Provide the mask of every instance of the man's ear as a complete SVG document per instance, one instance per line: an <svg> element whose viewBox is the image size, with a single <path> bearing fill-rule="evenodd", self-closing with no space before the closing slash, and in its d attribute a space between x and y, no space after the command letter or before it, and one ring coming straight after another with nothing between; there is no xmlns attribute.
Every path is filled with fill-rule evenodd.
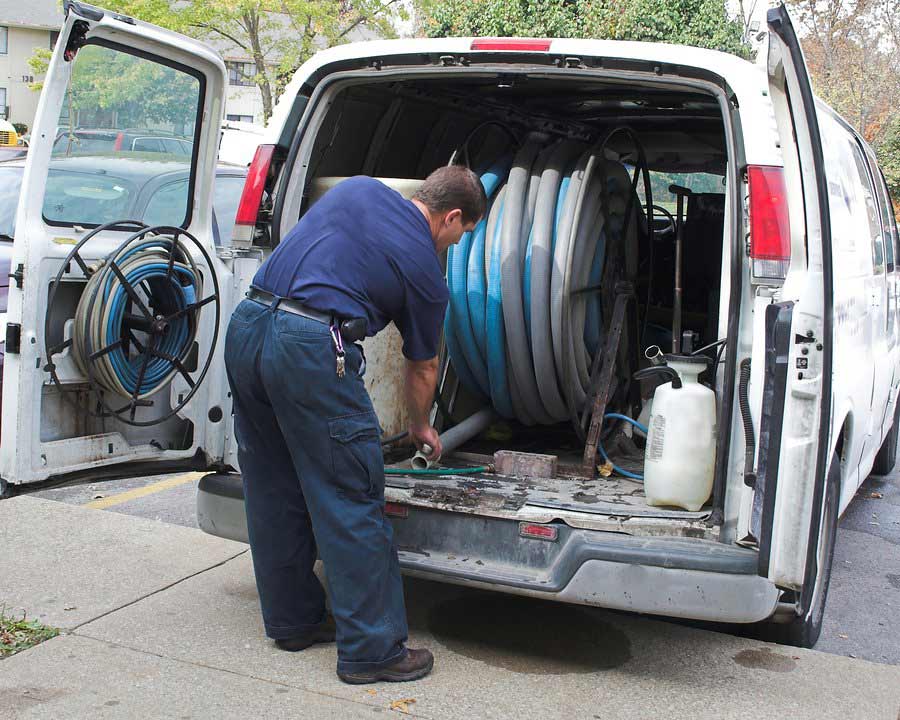
<svg viewBox="0 0 900 720"><path fill-rule="evenodd" d="M462 223L462 210L457 208L449 211L445 216L444 221L446 225L450 225L455 221L453 220L459 219Z"/></svg>

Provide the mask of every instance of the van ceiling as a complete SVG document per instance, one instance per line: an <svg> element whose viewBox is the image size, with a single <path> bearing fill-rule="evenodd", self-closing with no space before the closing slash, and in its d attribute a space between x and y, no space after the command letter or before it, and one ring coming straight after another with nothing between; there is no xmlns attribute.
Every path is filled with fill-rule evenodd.
<svg viewBox="0 0 900 720"><path fill-rule="evenodd" d="M385 155L396 157L376 164L389 176L409 170L413 156L418 157L416 177L443 163L470 130L486 120L497 120L520 132L529 128L568 133L588 142L599 142L613 127L628 126L640 136L651 170L724 173L727 157L723 120L717 99L711 94L675 86L604 80L573 80L506 73L436 78L433 74L410 79L353 85L340 92L320 137L313 167L324 161L320 174L346 174L348 156L363 153L378 138L392 147ZM626 161L635 162L634 145L621 133L610 145ZM435 136L421 128L435 128L439 122L449 123L450 128L435 146ZM335 131L342 137L342 151L327 142ZM382 133L375 126L386 123ZM359 145L358 153L352 151L352 145Z"/></svg>

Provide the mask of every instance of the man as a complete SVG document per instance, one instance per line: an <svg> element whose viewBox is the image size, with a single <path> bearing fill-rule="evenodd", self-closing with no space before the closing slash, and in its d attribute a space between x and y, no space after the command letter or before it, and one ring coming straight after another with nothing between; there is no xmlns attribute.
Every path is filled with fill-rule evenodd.
<svg viewBox="0 0 900 720"><path fill-rule="evenodd" d="M439 256L486 214L486 196L478 178L466 168L451 165L431 173L410 202L379 181L362 176L348 179L331 190L307 212L258 271L247 298L234 311L226 337L225 362L232 395L250 541L265 630L280 648L292 651L335 639L335 630L326 619L324 590L312 570L317 553L323 560L330 592L338 650L337 675L347 683L414 680L429 673L434 662L430 651L406 649L407 624L398 559L389 522L384 515L384 477L379 424L363 382L364 356L355 341L373 335L393 320L402 335L410 437L419 449L430 445L433 459L441 453L441 442L428 420L437 380L437 355L441 324L449 297Z"/></svg>

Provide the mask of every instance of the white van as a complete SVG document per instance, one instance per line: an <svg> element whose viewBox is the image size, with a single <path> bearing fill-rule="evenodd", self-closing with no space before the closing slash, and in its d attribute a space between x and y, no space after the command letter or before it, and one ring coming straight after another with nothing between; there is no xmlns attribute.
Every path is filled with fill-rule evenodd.
<svg viewBox="0 0 900 720"><path fill-rule="evenodd" d="M260 264L320 193L346 176L373 174L405 192L452 156L481 170L503 157L508 217L515 202L531 221L555 147L570 146L575 163L559 165L555 183L581 184L575 211L557 209L552 233L569 254L567 266L541 260L523 231L511 267L550 267L549 296L526 307L530 346L506 316L506 364L488 368L506 375L506 393L480 392L478 357L450 330L435 418L444 429L483 407L504 417L441 460L448 467L490 466L472 474L411 474L408 448L388 446L385 495L405 573L515 594L684 618L773 625L784 641L812 646L821 627L838 518L867 474L891 471L897 450L898 300L897 232L886 187L871 150L840 117L814 98L796 35L784 7L769 12L769 42L756 63L713 51L671 45L567 39L436 39L355 43L320 52L300 68L282 97L251 167L231 244L213 245L211 197L227 77L222 60L204 44L111 12L70 1L39 105L18 211L6 334L0 470L8 494L33 483L187 468L215 471L201 481L197 505L203 530L246 541L241 484L222 351L224 327ZM191 182L172 202L171 227L147 229L115 214L128 185L111 179L71 189L70 202L43 203L54 136L81 63L85 73L101 65L160 88L161 102L119 108L122 124L146 121L192 140ZM709 497L698 509L651 505L639 480L644 458L640 433L602 420L607 409L646 419L661 379L634 381L651 341L705 362L703 380L715 397L715 418L698 430L715 435ZM386 436L405 429L398 334L388 331L367 342L367 383ZM561 308L569 350L551 357L555 373L522 376L520 350L554 346L545 319ZM507 232L492 208L479 261L463 267L473 289L485 281L484 263ZM555 389L572 421L534 422L537 403ZM80 124L115 122L108 110L80 105ZM560 229L563 215L593 238L593 258L578 246L581 231ZM608 258L595 276L600 222ZM451 302L451 318L462 307L477 314L464 293ZM701 459L686 450L679 462L687 475ZM603 446L616 469L596 461ZM594 293L599 303L566 300Z"/></svg>

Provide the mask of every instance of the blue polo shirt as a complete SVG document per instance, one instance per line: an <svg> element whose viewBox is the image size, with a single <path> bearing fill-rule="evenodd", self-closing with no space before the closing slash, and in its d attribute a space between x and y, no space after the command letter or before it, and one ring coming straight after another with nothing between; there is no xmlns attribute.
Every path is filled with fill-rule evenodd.
<svg viewBox="0 0 900 720"><path fill-rule="evenodd" d="M343 317L365 317L368 323L367 334L372 337L392 320L402 335L404 356L413 361L429 359L437 355L442 322L449 298L448 289L427 221L420 210L394 190L367 176L357 176L346 180L330 190L309 209L260 268L252 282L255 287L281 297L296 299L311 308Z"/></svg>

